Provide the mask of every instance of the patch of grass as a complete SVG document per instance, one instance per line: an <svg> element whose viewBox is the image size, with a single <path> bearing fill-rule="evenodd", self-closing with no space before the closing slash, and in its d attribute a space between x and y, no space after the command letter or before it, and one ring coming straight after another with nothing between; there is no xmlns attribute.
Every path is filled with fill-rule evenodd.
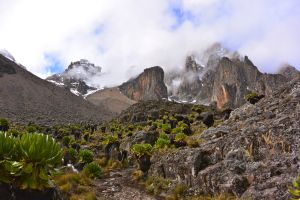
<svg viewBox="0 0 300 200"><path fill-rule="evenodd" d="M172 183L171 180L165 179L162 177L161 177L152 176L148 177L145 183L145 187L148 192L154 195L158 195L163 191L168 191L170 188Z"/></svg>
<svg viewBox="0 0 300 200"><path fill-rule="evenodd" d="M92 163L89 163L84 167L83 172L87 174L90 178L100 178L102 174L102 169L99 164L95 162L90 162Z"/></svg>

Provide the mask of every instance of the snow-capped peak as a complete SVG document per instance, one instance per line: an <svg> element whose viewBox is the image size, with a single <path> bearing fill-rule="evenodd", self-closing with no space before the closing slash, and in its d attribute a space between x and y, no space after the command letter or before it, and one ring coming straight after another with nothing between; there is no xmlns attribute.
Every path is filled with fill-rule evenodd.
<svg viewBox="0 0 300 200"><path fill-rule="evenodd" d="M92 63L85 59L81 59L81 60L75 62L71 62L71 63L64 72L57 74L55 74L47 78L46 80L53 83L58 86L63 87L68 89L73 93L78 96L81 96L85 98L86 96L96 91L102 87L98 84L98 80L102 75L102 71L101 73L102 68Z"/></svg>

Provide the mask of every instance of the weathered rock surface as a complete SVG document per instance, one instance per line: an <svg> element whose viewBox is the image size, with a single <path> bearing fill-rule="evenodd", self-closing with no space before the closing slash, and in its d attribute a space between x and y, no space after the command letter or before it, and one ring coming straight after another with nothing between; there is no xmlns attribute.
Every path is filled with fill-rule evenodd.
<svg viewBox="0 0 300 200"><path fill-rule="evenodd" d="M153 155L149 175L156 176L161 176L185 184L189 187L188 191L189 195L202 194L215 194L224 192L233 194L239 197L250 197L255 200L284 199L289 199L288 187L299 171L300 156L300 78L289 83L272 94L264 98L254 105L248 103L232 112L229 119L222 124L215 128L210 128L194 138L203 140L199 147L195 148L190 148L186 147L161 155Z"/></svg>
<svg viewBox="0 0 300 200"><path fill-rule="evenodd" d="M162 68L157 66L145 69L143 73L141 74L136 78L128 81L122 84L119 88L124 95L133 100L138 101L145 100L143 101L150 100L160 100L168 97L167 90L167 88L164 82L164 72Z"/></svg>
<svg viewBox="0 0 300 200"><path fill-rule="evenodd" d="M286 77L290 79L294 79L300 76L300 72L294 67L287 64L286 64L282 66L278 72L280 74L281 74Z"/></svg>
<svg viewBox="0 0 300 200"><path fill-rule="evenodd" d="M287 67L280 71L280 74L264 74L259 71L255 65L251 62L247 56L243 58L236 53L231 53L219 45L215 45L212 49L204 53L206 59L202 59L200 65L195 56L188 56L183 71L176 73L167 73L165 81L169 89L169 96L174 100L178 100L203 104L209 104L216 101L218 108L230 107L235 108L241 106L246 102L244 98L247 93L254 91L262 95L268 95L283 84L296 77L300 74L295 68Z"/></svg>

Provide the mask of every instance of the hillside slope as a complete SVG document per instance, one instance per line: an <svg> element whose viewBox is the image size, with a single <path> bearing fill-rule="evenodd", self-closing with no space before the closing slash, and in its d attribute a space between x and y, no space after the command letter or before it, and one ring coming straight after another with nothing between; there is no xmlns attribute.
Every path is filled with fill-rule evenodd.
<svg viewBox="0 0 300 200"><path fill-rule="evenodd" d="M120 112L126 109L130 106L136 103L137 102L128 98L128 97L121 93L119 89L115 87L116 88L107 88L96 92L92 94L87 96L86 100L97 106L102 105L100 106L104 106L111 111L115 113L122 113Z"/></svg>
<svg viewBox="0 0 300 200"><path fill-rule="evenodd" d="M22 68L17 64L1 55L0 56L0 118L7 118L13 122L23 123L34 122L47 125L70 123L78 123L91 121L97 123L111 118L113 114L102 106L97 107L84 100L85 99L76 96L66 90L39 78Z"/></svg>

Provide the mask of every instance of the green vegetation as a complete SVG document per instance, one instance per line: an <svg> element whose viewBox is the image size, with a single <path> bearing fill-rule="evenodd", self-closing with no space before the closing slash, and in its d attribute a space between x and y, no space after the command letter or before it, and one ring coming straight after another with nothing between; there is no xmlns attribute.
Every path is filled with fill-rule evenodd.
<svg viewBox="0 0 300 200"><path fill-rule="evenodd" d="M108 135L106 136L105 136L103 141L102 144L106 145L111 144L117 141L118 141L118 140L117 136L112 135Z"/></svg>
<svg viewBox="0 0 300 200"><path fill-rule="evenodd" d="M131 150L133 153L134 154L139 158L143 156L143 155L147 155L151 156L152 155L152 151L153 149L151 144L134 144L131 149Z"/></svg>
<svg viewBox="0 0 300 200"><path fill-rule="evenodd" d="M158 139L155 144L154 147L155 148L159 149L168 148L170 144L170 140L169 139L159 138Z"/></svg>
<svg viewBox="0 0 300 200"><path fill-rule="evenodd" d="M184 133L179 133L177 134L176 134L175 138L175 142L185 141L187 137Z"/></svg>
<svg viewBox="0 0 300 200"><path fill-rule="evenodd" d="M298 175L297 178L294 179L292 184L293 186L294 187L290 187L289 190L290 193L292 197L291 199L294 200L299 200L300 198L300 175Z"/></svg>
<svg viewBox="0 0 300 200"><path fill-rule="evenodd" d="M75 200L90 199L88 200L96 199L95 194L91 191L90 187L91 185L91 181L89 177L84 173L65 173L59 175L55 177L55 182L58 187L65 197L65 199Z"/></svg>
<svg viewBox="0 0 300 200"><path fill-rule="evenodd" d="M162 177L159 177L151 176L149 177L148 177L145 184L146 188L146 190L150 193L155 195L159 195L162 191L167 191L170 187L172 183L171 181Z"/></svg>
<svg viewBox="0 0 300 200"><path fill-rule="evenodd" d="M255 92L251 91L253 92L249 92L245 97L246 100L248 101L253 98L256 97L260 96Z"/></svg>
<svg viewBox="0 0 300 200"><path fill-rule="evenodd" d="M95 162L90 162L92 163L89 163L85 166L83 170L85 174L86 173L89 177L94 178L100 178L102 174L102 169L99 164Z"/></svg>
<svg viewBox="0 0 300 200"><path fill-rule="evenodd" d="M70 157L70 159L72 163L76 163L78 159L78 155L77 151L73 148L69 148L68 150Z"/></svg>
<svg viewBox="0 0 300 200"><path fill-rule="evenodd" d="M71 137L69 136L64 136L62 139L62 144L67 147L69 147L69 145L71 141Z"/></svg>
<svg viewBox="0 0 300 200"><path fill-rule="evenodd" d="M206 111L205 110L205 108L201 105L196 105L196 104L192 106L192 111L199 113Z"/></svg>
<svg viewBox="0 0 300 200"><path fill-rule="evenodd" d="M1 120L0 118L0 131L8 131L9 127L9 123L8 120L2 118Z"/></svg>
<svg viewBox="0 0 300 200"><path fill-rule="evenodd" d="M22 189L37 189L42 190L48 187L54 186L52 180L52 175L57 172L59 166L60 166L62 158L62 151L59 144L51 137L47 135L41 134L24 133L21 137L14 137L6 133L0 132L0 155L1 159L0 164L0 181L6 183L12 183Z"/></svg>
<svg viewBox="0 0 300 200"><path fill-rule="evenodd" d="M86 163L91 163L94 159L94 155L92 151L86 149L84 150L80 150L79 152L80 162L84 163L88 164Z"/></svg>

